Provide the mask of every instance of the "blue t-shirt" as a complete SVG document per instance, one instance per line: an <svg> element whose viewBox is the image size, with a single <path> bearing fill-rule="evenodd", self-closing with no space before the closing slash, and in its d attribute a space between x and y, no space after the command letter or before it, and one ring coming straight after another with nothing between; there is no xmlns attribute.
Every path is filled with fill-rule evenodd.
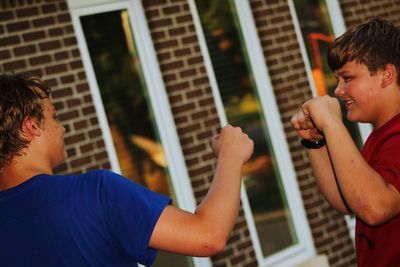
<svg viewBox="0 0 400 267"><path fill-rule="evenodd" d="M103 170L89 172L85 174L72 176L50 175L40 174L13 188L0 192L0 266L11 267L42 266L137 266L137 262L146 265L151 265L156 256L156 251L148 247L149 240L155 225L165 206L170 203L171 199L154 192L112 172Z"/></svg>

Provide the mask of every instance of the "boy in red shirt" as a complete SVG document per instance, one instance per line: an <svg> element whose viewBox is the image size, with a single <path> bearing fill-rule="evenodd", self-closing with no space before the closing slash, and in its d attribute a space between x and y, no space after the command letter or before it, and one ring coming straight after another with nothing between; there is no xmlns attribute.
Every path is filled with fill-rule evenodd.
<svg viewBox="0 0 400 267"><path fill-rule="evenodd" d="M351 121L372 124L374 129L365 144L361 154L342 121L340 106L337 99L329 96L317 97L304 103L300 111L293 116L291 122L297 133L303 139L302 144L308 148L308 153L316 179L322 193L330 204L341 213L347 214L351 213L356 216L356 249L358 266L400 266L400 247L398 241L400 237L400 77L400 29L387 20L377 18L373 18L366 22L350 29L331 44L328 56L328 62L338 81L335 95L343 101L348 112L346 117Z"/></svg>

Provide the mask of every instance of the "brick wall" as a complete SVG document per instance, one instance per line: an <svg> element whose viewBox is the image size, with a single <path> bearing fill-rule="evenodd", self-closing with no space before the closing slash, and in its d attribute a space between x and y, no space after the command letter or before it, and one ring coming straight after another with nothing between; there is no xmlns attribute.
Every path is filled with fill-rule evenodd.
<svg viewBox="0 0 400 267"><path fill-rule="evenodd" d="M52 89L52 99L59 112L60 119L66 128L65 141L69 156L68 160L55 171L59 173L77 173L96 168L106 168L110 167L92 99L87 82L67 5L64 0L52 1L39 0L35 1L22 0L18 1L12 1L2 0L0 4L0 72L9 71L22 72L42 77Z"/></svg>
<svg viewBox="0 0 400 267"><path fill-rule="evenodd" d="M346 26L349 27L363 22L369 18L373 16L378 16L389 19L396 25L399 26L400 24L400 0L358 0L353 1L351 0L339 0L339 1Z"/></svg>
<svg viewBox="0 0 400 267"><path fill-rule="evenodd" d="M220 124L213 97L196 34L192 18L187 1L180 1L155 0L151 1L142 1L148 22L169 99L192 185L197 202L201 200L207 191L214 172L215 160L210 144L210 140L212 136L220 126ZM230 237L228 244L224 252L212 258L213 266L253 266L257 265L243 211L241 211L234 230Z"/></svg>
<svg viewBox="0 0 400 267"><path fill-rule="evenodd" d="M305 149L299 143L298 137L290 125L291 116L296 112L303 102L312 96L300 50L287 1L281 0L251 0L251 5L256 25L266 61L281 117L289 146L306 212L317 252L328 256L331 266L355 266L354 248L348 232L347 226L343 216L330 207L318 190Z"/></svg>
<svg viewBox="0 0 400 267"><path fill-rule="evenodd" d="M67 6L64 0L47 1L43 0L1 0L0 5L0 71L24 71L41 77L52 87L54 103L59 111L61 120L67 128L65 140L69 155L69 160L57 169L57 173L77 173L96 168L110 168L109 162L94 106L84 70ZM211 90L187 1L167 0L142 0L173 114L197 203L201 200L207 191L214 172L215 160L210 144L210 138L220 126ZM328 255L331 266L355 266L354 250L343 217L331 208L320 194L313 177L307 156L290 125L290 117L305 100L312 97L288 6L287 0L251 0L250 2L284 128L317 252ZM257 266L255 256L242 209L225 251L212 259L214 266ZM400 25L400 0L364 1L339 0L347 27L356 24L373 15L390 18L395 24Z"/></svg>

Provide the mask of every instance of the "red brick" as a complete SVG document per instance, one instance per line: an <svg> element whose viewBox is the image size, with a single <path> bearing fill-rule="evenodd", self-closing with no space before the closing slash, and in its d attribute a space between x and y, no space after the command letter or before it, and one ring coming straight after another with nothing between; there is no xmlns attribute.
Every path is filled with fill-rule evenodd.
<svg viewBox="0 0 400 267"><path fill-rule="evenodd" d="M28 30L30 27L30 23L27 21L17 21L19 22L10 23L6 25L8 32L14 32Z"/></svg>
<svg viewBox="0 0 400 267"><path fill-rule="evenodd" d="M77 41L75 37L67 37L69 38L64 38L63 41L65 46L69 46L76 45L77 43Z"/></svg>
<svg viewBox="0 0 400 267"><path fill-rule="evenodd" d="M25 60L17 60L13 61L10 61L3 64L5 70L9 71L25 69L26 68L26 64Z"/></svg>
<svg viewBox="0 0 400 267"><path fill-rule="evenodd" d="M85 141L86 139L85 135L82 133L78 133L80 134L76 134L65 137L65 139L64 140L66 145L70 145L81 142Z"/></svg>
<svg viewBox="0 0 400 267"><path fill-rule="evenodd" d="M86 116L86 115L95 114L95 110L94 106L90 106L88 107L84 107L86 108L82 109L83 114Z"/></svg>
<svg viewBox="0 0 400 267"><path fill-rule="evenodd" d="M179 13L180 9L180 6L178 5L174 6L171 6L163 8L163 12L165 15L169 15L175 13Z"/></svg>
<svg viewBox="0 0 400 267"><path fill-rule="evenodd" d="M72 96L73 93L71 88L64 88L62 89L52 90L52 97L57 98L69 97ZM67 116L66 120L67 119L71 119L77 117L78 113L77 115L74 111L73 113L71 111L71 113L67 113L64 115L60 114L60 118L65 119L63 118L65 117L62 116ZM72 116L68 116L69 115L67 114L72 114L74 115Z"/></svg>
<svg viewBox="0 0 400 267"><path fill-rule="evenodd" d="M32 22L34 27L38 27L36 28L47 26L51 26L55 24L55 20L54 17L50 16L46 17L44 17L36 19L35 18Z"/></svg>
<svg viewBox="0 0 400 267"><path fill-rule="evenodd" d="M48 13L52 13L56 11L57 11L57 6L55 4L51 3L51 4L42 5L41 8L41 9L44 14Z"/></svg>
<svg viewBox="0 0 400 267"><path fill-rule="evenodd" d="M59 40L55 40L51 41L47 41L39 43L39 47L41 51L46 51L58 49L61 47L61 44Z"/></svg>
<svg viewBox="0 0 400 267"><path fill-rule="evenodd" d="M1 60L5 60L10 58L11 56L11 54L9 50L1 50L0 52L0 56Z"/></svg>
<svg viewBox="0 0 400 267"><path fill-rule="evenodd" d="M100 129L96 129L89 131L89 136L90 138L101 137L102 135L102 133Z"/></svg>
<svg viewBox="0 0 400 267"><path fill-rule="evenodd" d="M180 35L186 33L186 31L185 27L177 27L179 28L175 28L168 30L169 35L171 36Z"/></svg>
<svg viewBox="0 0 400 267"><path fill-rule="evenodd" d="M68 108L71 108L76 107L80 105L81 105L81 100L78 98L71 98L66 101L67 103Z"/></svg>
<svg viewBox="0 0 400 267"><path fill-rule="evenodd" d="M72 21L71 20L71 18L69 14L70 13L64 13L66 14L61 14L57 16L57 19L59 23L63 23Z"/></svg>
<svg viewBox="0 0 400 267"><path fill-rule="evenodd" d="M48 30L49 36L54 37L59 36L63 34L63 28L57 27L58 28L53 28Z"/></svg>
<svg viewBox="0 0 400 267"><path fill-rule="evenodd" d="M30 17L35 16L39 14L38 7L36 6L32 6L34 7L22 8L16 9L16 13L18 18Z"/></svg>
<svg viewBox="0 0 400 267"><path fill-rule="evenodd" d="M32 41L34 41L45 38L45 36L46 36L44 31L36 31L32 32L26 33L21 36L23 36L23 40L27 42Z"/></svg>
<svg viewBox="0 0 400 267"><path fill-rule="evenodd" d="M149 25L151 28L166 27L172 25L172 20L169 18L165 18L167 19L163 19L151 21L150 20Z"/></svg>
<svg viewBox="0 0 400 267"><path fill-rule="evenodd" d="M17 56L27 55L36 53L36 47L33 45L28 45L26 46L18 47L14 48L14 54Z"/></svg>
<svg viewBox="0 0 400 267"><path fill-rule="evenodd" d="M79 93L86 92L84 91L89 91L89 87L87 83L82 83L84 84L78 84L76 87Z"/></svg>
<svg viewBox="0 0 400 267"><path fill-rule="evenodd" d="M14 18L14 13L11 11L1 11L0 9L0 21L12 21Z"/></svg>
<svg viewBox="0 0 400 267"><path fill-rule="evenodd" d="M75 81L75 79L73 75L71 74L67 75L61 77L61 81L63 84L67 83L71 83Z"/></svg>
<svg viewBox="0 0 400 267"><path fill-rule="evenodd" d="M74 61L70 63L71 69L75 70L78 69L83 68L83 65L81 60L77 60L75 61Z"/></svg>
<svg viewBox="0 0 400 267"><path fill-rule="evenodd" d="M48 55L44 55L40 56L36 56L32 57L29 59L29 63L33 66L38 65L43 65L43 64L51 62L51 57Z"/></svg>
<svg viewBox="0 0 400 267"><path fill-rule="evenodd" d="M186 15L178 16L175 18L178 23L192 22L192 16L190 14Z"/></svg>
<svg viewBox="0 0 400 267"><path fill-rule="evenodd" d="M58 52L54 54L54 58L58 61L65 60L63 59L68 59L69 57L68 52L64 51L60 51L62 52Z"/></svg>
<svg viewBox="0 0 400 267"><path fill-rule="evenodd" d="M93 162L92 161L91 157L80 157L80 158L73 160L71 160L71 166L74 168L78 167L82 167L88 164L89 163Z"/></svg>
<svg viewBox="0 0 400 267"><path fill-rule="evenodd" d="M176 47L178 44L177 40L168 40L166 41L165 41L154 43L155 49L159 50L173 47Z"/></svg>
<svg viewBox="0 0 400 267"><path fill-rule="evenodd" d="M62 64L53 65L51 66L45 67L46 73L50 75L51 74L59 73L63 73L68 70L68 69L67 65L62 63Z"/></svg>
<svg viewBox="0 0 400 267"><path fill-rule="evenodd" d="M161 64L160 67L162 71L169 71L178 69L182 67L183 67L183 62L179 60L180 61L176 61L164 64Z"/></svg>

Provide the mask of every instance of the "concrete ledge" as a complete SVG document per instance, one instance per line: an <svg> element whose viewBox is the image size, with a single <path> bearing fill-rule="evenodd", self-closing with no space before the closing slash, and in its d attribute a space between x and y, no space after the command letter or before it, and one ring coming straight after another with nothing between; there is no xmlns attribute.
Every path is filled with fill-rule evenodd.
<svg viewBox="0 0 400 267"><path fill-rule="evenodd" d="M295 266L296 267L329 267L329 264L328 259L326 255L316 255L316 256L304 262L299 265Z"/></svg>

